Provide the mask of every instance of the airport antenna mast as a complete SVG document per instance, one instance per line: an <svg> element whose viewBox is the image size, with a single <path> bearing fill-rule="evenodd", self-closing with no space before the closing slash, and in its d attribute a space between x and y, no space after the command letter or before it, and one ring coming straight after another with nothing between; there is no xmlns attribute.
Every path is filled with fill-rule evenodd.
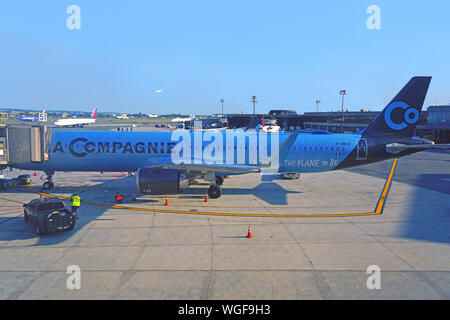
<svg viewBox="0 0 450 320"><path fill-rule="evenodd" d="M255 114L255 108L256 104L258 101L256 100L256 96L252 96L252 100L249 101L253 103L253 114Z"/></svg>

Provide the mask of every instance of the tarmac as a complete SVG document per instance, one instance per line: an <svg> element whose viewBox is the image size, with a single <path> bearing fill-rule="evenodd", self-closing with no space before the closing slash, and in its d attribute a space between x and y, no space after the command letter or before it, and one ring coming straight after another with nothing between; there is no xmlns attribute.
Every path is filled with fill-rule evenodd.
<svg viewBox="0 0 450 320"><path fill-rule="evenodd" d="M23 219L22 204L39 197L41 172L33 178L31 189L17 188L0 193L0 299L311 299L450 299L450 152L422 152L399 160L381 214L350 216L359 213L375 213L394 161L387 161L347 170L303 175L296 181L255 174L231 177L225 180L222 197L204 202L208 184L195 185L181 194L168 196L169 206L165 206L166 196L144 196L137 193L134 177L119 173L55 173L56 187L50 193L55 196L66 197L78 192L84 202L79 212L80 217L74 230L38 237ZM81 269L81 288L69 290L66 283L70 275L66 269L74 264ZM367 283L372 274L367 268L374 265L380 268L381 289L369 289ZM113 196L119 190L126 198L118 208ZM250 239L246 237L249 225L254 236ZM246 216L219 215L232 213ZM13 171L11 177L20 173Z"/></svg>

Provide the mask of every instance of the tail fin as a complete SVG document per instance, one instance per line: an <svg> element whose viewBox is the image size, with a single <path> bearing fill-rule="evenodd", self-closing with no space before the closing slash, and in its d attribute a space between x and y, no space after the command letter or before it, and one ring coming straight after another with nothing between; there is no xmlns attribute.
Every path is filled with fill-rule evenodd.
<svg viewBox="0 0 450 320"><path fill-rule="evenodd" d="M94 109L91 115L92 118L95 119L97 118L97 108L94 108Z"/></svg>
<svg viewBox="0 0 450 320"><path fill-rule="evenodd" d="M366 136L375 135L391 135L412 137L414 135L415 129L420 117L420 113L426 96L431 79L431 77L413 77L407 84L395 97L388 105L372 122L362 134Z"/></svg>

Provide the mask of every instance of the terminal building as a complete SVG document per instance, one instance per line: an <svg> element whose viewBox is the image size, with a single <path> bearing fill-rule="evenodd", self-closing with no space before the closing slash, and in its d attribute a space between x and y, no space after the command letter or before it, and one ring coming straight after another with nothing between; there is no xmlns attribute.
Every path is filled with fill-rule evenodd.
<svg viewBox="0 0 450 320"><path fill-rule="evenodd" d="M202 116L194 118L197 124L195 127L204 129L225 127L230 128L245 128L255 121L259 122L264 121L265 124L275 125L279 126L281 131L292 131L298 129L306 131L324 130L334 133L351 133L358 132L367 127L381 111L368 111L363 109L359 111L315 112L307 112L303 114L298 114L293 110L272 110L267 114L229 114L214 116ZM443 106L431 106L426 110L422 110L416 131L416 136L432 138L436 143L450 143L450 105ZM195 126L192 122L191 126Z"/></svg>
<svg viewBox="0 0 450 320"><path fill-rule="evenodd" d="M450 105L442 105L438 106L430 106L428 109L428 120L425 126L427 129L431 131L431 135L433 136L436 143L450 143Z"/></svg>
<svg viewBox="0 0 450 320"><path fill-rule="evenodd" d="M360 112L349 112L348 110L344 112L308 112L303 115L304 123L304 129L309 130L323 130L331 132L357 132L363 129L370 124L371 121L377 116L379 112L361 110Z"/></svg>

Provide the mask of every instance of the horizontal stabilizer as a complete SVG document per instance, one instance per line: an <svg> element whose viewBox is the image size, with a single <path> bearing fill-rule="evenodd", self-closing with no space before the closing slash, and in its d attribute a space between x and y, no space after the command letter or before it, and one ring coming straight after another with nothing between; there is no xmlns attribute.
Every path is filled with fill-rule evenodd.
<svg viewBox="0 0 450 320"><path fill-rule="evenodd" d="M410 149L419 149L426 150L430 149L445 150L450 150L450 144L436 144L432 143L428 144L408 145L403 144L399 143L392 143L386 145L386 151L393 154L397 154L403 151Z"/></svg>

